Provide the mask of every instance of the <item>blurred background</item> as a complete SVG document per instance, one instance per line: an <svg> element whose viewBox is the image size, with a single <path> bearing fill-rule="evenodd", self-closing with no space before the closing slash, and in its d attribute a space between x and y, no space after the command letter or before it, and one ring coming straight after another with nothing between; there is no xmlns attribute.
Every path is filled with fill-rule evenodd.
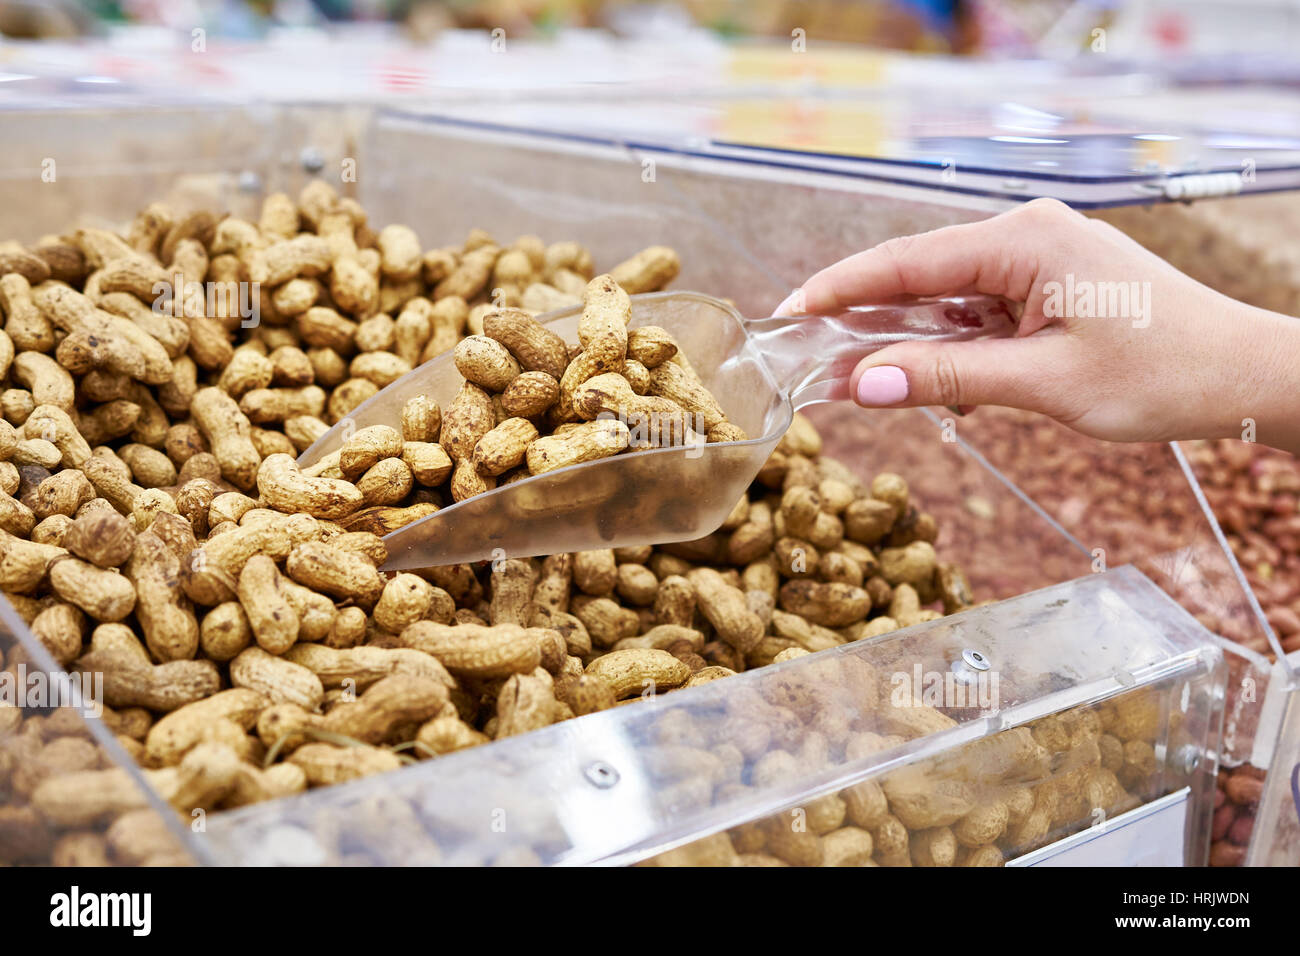
<svg viewBox="0 0 1300 956"><path fill-rule="evenodd" d="M1262 45L1283 52L1293 49L1298 6L1289 0L891 0L668 0L664 3L615 0L213 0L5 0L0 3L0 35L22 39L110 36L125 30L205 28L211 36L247 40L287 29L332 29L348 23L378 27L416 41L429 41L447 30L501 28L514 37L547 37L568 29L606 28L621 36L670 38L700 31L726 38L788 38L793 29L803 30L807 39L916 52L1023 56L1080 54L1095 46L1094 30L1104 28L1112 51L1134 54L1242 51L1258 52Z"/></svg>

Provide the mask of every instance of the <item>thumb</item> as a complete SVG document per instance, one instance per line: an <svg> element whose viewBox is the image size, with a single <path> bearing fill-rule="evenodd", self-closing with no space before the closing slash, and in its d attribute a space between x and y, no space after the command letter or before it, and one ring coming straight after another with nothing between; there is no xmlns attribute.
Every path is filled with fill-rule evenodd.
<svg viewBox="0 0 1300 956"><path fill-rule="evenodd" d="M864 407L897 407L979 405L1000 405L1041 412L1060 404L1053 396L1069 387L1063 374L1067 365L1063 336L1052 336L958 342L908 342L891 345L863 359L850 376L850 397Z"/></svg>

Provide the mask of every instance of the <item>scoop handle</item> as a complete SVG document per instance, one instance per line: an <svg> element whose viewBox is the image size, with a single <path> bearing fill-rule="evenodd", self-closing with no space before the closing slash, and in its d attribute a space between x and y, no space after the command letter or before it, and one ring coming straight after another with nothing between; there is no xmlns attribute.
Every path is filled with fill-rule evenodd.
<svg viewBox="0 0 1300 956"><path fill-rule="evenodd" d="M984 295L918 299L854 307L839 314L784 317L746 320L745 327L752 342L757 346L796 410L811 404L849 399L849 376L862 358L891 344L912 340L959 341L1015 335L1021 306L1004 298Z"/></svg>

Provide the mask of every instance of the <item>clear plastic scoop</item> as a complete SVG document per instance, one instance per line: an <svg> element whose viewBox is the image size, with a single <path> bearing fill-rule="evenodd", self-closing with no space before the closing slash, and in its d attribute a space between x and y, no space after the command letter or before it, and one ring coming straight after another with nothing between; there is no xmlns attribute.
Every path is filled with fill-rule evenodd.
<svg viewBox="0 0 1300 956"><path fill-rule="evenodd" d="M848 377L861 357L893 343L914 339L953 340L1011 336L1016 328L1016 307L1005 300L984 296L966 296L855 308L838 315L746 320L723 301L690 291L633 295L630 327L656 325L670 332L729 418L753 438L740 442L691 444L628 452L530 477L448 506L385 536L390 556L383 570L420 568L474 561L692 540L716 531L761 468L791 422L794 411L807 405L848 398ZM399 429L404 403L418 395L429 395L445 408L463 384L449 351L407 374L352 411L298 458L304 468L337 449L357 429L382 423ZM580 305L538 318L569 342L576 341Z"/></svg>

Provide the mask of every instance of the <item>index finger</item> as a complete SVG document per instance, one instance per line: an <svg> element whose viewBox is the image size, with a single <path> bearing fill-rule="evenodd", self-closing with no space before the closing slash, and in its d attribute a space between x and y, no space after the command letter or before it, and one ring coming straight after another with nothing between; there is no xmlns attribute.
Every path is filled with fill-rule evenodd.
<svg viewBox="0 0 1300 956"><path fill-rule="evenodd" d="M1001 216L978 222L949 226L925 233L895 238L841 260L810 277L801 287L803 313L834 313L855 305L888 300L899 295L942 295L973 291L1023 300L1032 279L1032 267L1024 277L1007 265L1020 259L1007 246L1015 237Z"/></svg>

